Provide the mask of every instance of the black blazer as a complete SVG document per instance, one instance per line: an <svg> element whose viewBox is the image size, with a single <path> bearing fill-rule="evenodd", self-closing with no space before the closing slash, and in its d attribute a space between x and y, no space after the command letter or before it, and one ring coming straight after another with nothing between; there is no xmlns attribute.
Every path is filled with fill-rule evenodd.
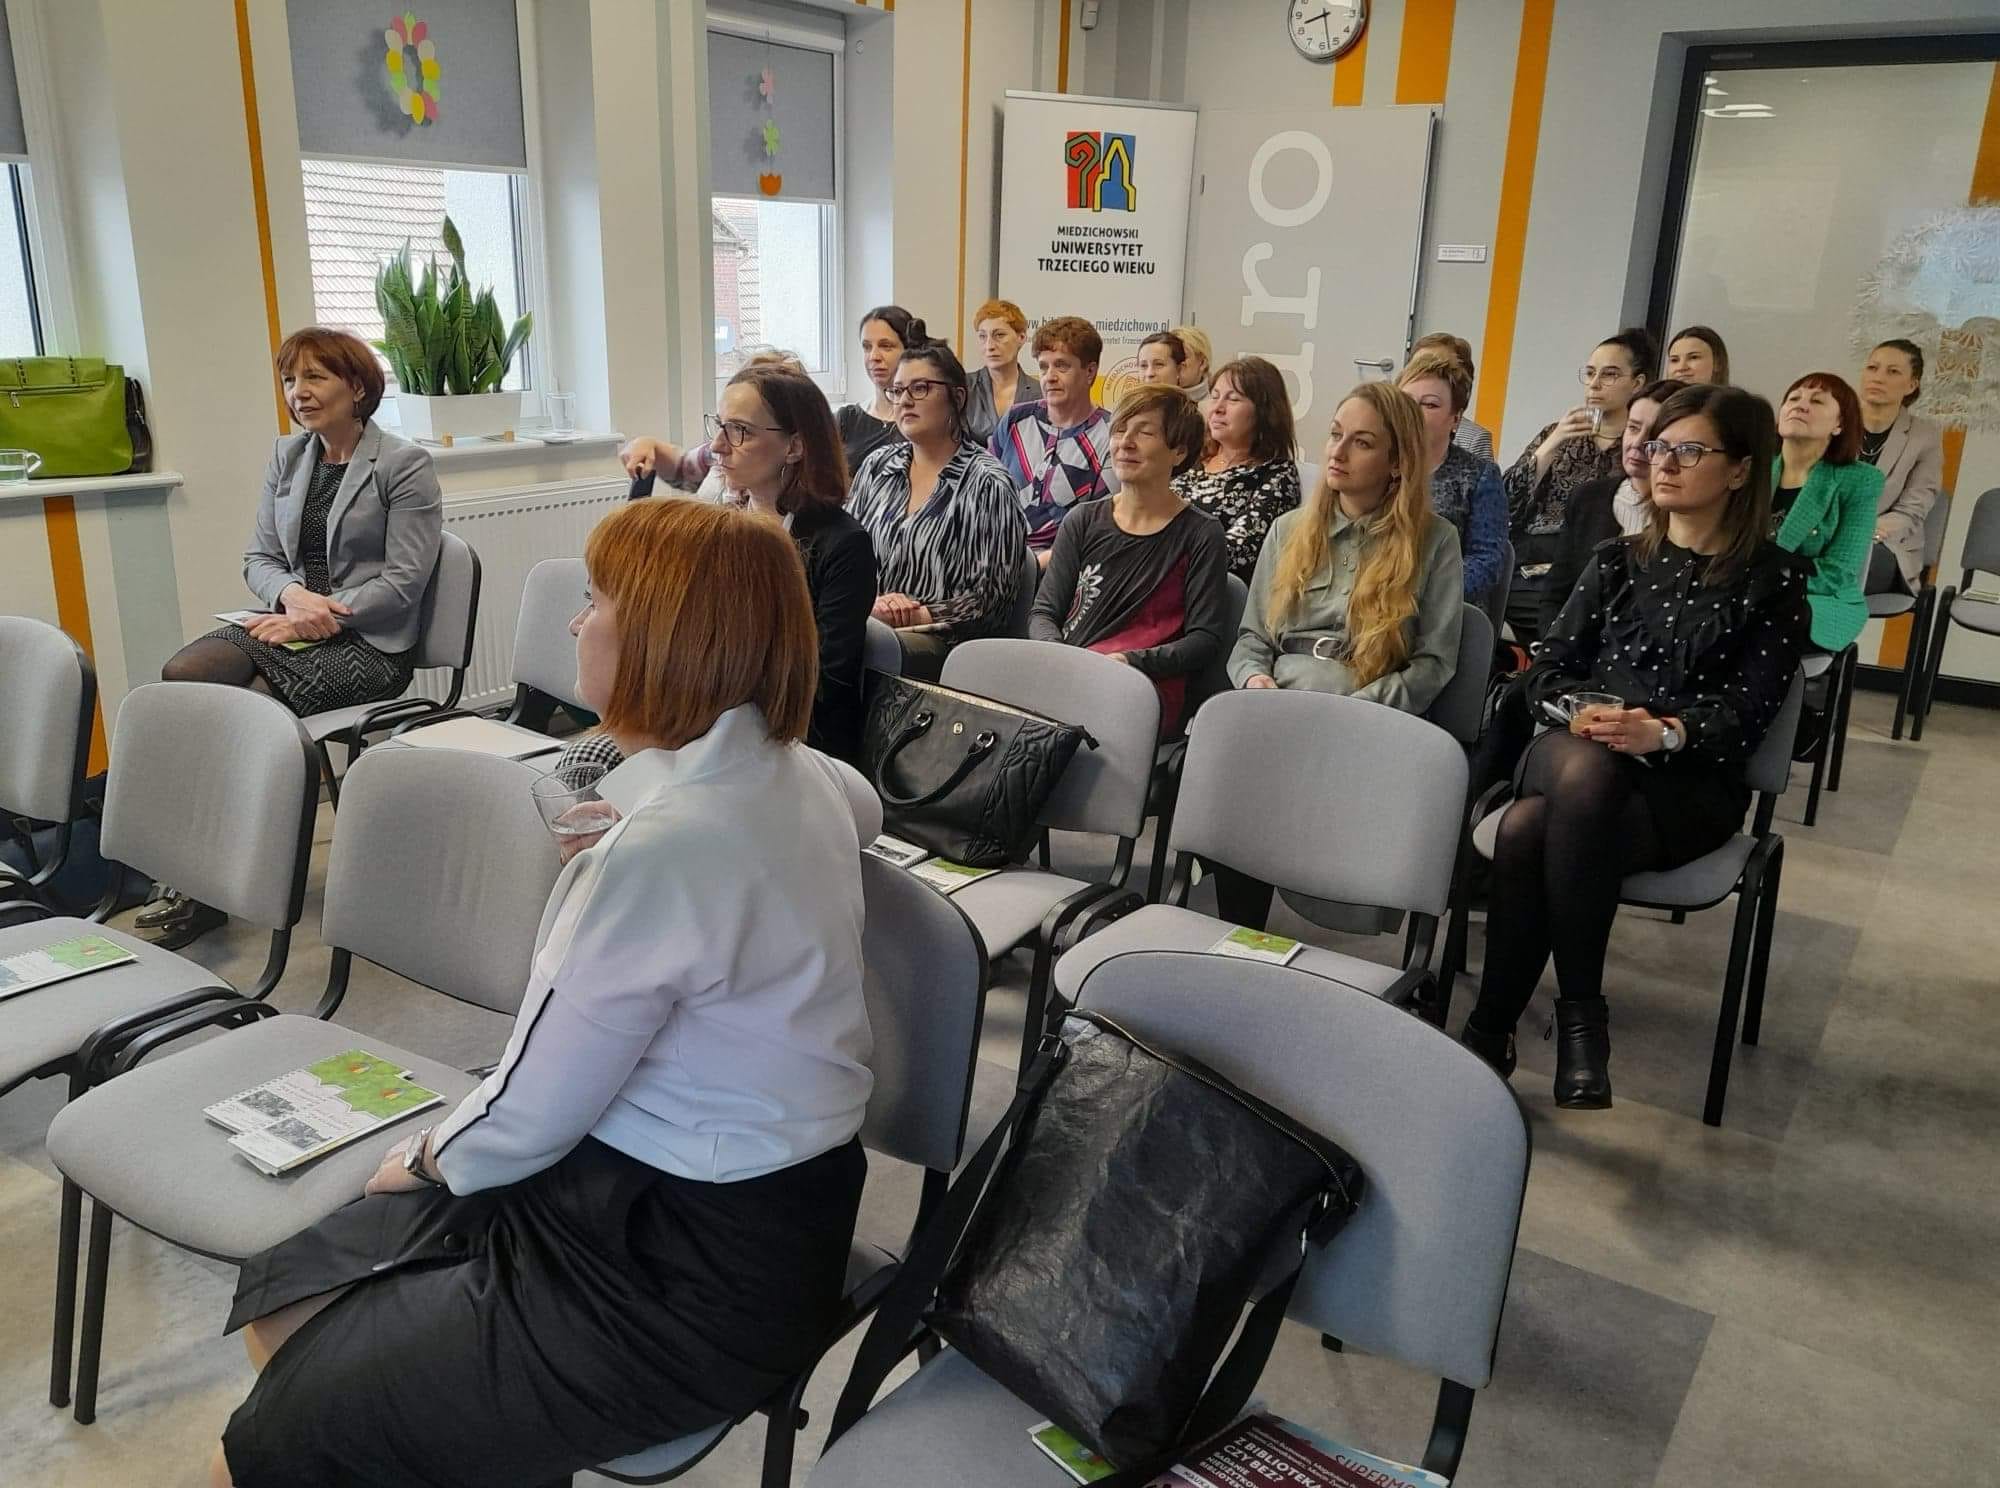
<svg viewBox="0 0 2000 1488"><path fill-rule="evenodd" d="M1622 475L1593 481L1577 489L1570 497L1554 558L1541 593L1538 635L1547 635L1597 546L1622 535L1612 503L1624 480Z"/></svg>
<svg viewBox="0 0 2000 1488"><path fill-rule="evenodd" d="M792 516L791 534L800 551L814 607L819 643L819 680L808 737L810 746L850 764L856 758L862 730L862 673L867 621L877 596L877 561L869 531L842 508L812 503Z"/></svg>

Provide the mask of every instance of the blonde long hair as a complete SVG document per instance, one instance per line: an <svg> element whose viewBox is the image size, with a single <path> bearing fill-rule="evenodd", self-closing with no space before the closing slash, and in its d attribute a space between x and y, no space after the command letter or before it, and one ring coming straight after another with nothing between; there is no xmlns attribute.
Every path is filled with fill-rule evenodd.
<svg viewBox="0 0 2000 1488"><path fill-rule="evenodd" d="M1418 575L1432 517L1422 416L1413 399L1392 384L1378 381L1359 384L1341 402L1361 401L1373 408L1388 434L1395 467L1387 500L1365 520L1362 553L1347 609L1350 670L1361 687L1399 668L1407 658L1409 642L1403 626L1416 615ZM1273 622L1280 625L1300 607L1307 584L1330 559L1330 538L1339 500L1322 473L1321 481L1287 536L1273 580Z"/></svg>

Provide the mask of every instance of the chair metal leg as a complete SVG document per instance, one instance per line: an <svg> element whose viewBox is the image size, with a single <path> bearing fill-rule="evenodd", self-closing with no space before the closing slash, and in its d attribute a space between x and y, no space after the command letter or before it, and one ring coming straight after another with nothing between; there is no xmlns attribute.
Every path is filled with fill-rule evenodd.
<svg viewBox="0 0 2000 1488"><path fill-rule="evenodd" d="M1450 1481L1457 1481L1459 1467L1469 1428L1469 1419L1475 1397L1472 1389L1449 1379L1442 1379L1431 1433L1422 1462L1425 1469Z"/></svg>
<svg viewBox="0 0 2000 1488"><path fill-rule="evenodd" d="M1933 592L1927 587L1919 597L1916 609L1912 613L1912 627L1906 650L1892 723L1892 739L1901 741L1917 690L1917 680L1921 674L1929 643L1929 605Z"/></svg>
<svg viewBox="0 0 2000 1488"><path fill-rule="evenodd" d="M338 806L340 786L326 741L321 741L316 746L322 768L322 775L327 787L330 804L337 810Z"/></svg>
<svg viewBox="0 0 2000 1488"><path fill-rule="evenodd" d="M1720 1126L1741 1005L1749 950L1752 940L1763 876L1763 866L1753 857L1738 888L1738 907L1721 998L1712 1062L1703 1115L1705 1125Z"/></svg>
<svg viewBox="0 0 2000 1488"><path fill-rule="evenodd" d="M82 1192L74 1182L65 1177L62 1186L51 1353L50 1404L58 1408L70 1405L74 1344L77 1258L80 1242Z"/></svg>
<svg viewBox="0 0 2000 1488"><path fill-rule="evenodd" d="M1935 689L1941 672L1942 656L1952 623L1951 614L1957 593L1956 586L1948 586L1936 601L1929 655L1918 683L1919 694L1911 724L1910 738L1913 742L1921 741L1926 720L1934 700Z"/></svg>
<svg viewBox="0 0 2000 1488"><path fill-rule="evenodd" d="M790 1488L797 1431L808 1423L809 1417L802 1404L809 1376L801 1372L777 1409L770 1411L767 1423L765 1449L760 1480L761 1488Z"/></svg>
<svg viewBox="0 0 2000 1488"><path fill-rule="evenodd" d="M1772 936L1781 886L1784 843L1781 837L1774 836L1760 891L1741 1039L1745 1045L1756 1045L1759 1040Z"/></svg>
<svg viewBox="0 0 2000 1488"><path fill-rule="evenodd" d="M1830 753L1825 789L1836 793L1840 788L1846 738L1851 712L1851 706L1858 673L1858 648L1851 644L1842 654L1842 665L1837 696L1837 706L1830 719L1831 731L1825 745Z"/></svg>
<svg viewBox="0 0 2000 1488"><path fill-rule="evenodd" d="M1803 816L1803 826L1812 827L1816 822L1820 798L1826 773L1828 754L1831 747L1831 738L1823 738L1813 761L1808 796ZM1831 726L1831 716L1827 725Z"/></svg>
<svg viewBox="0 0 2000 1488"><path fill-rule="evenodd" d="M77 1362L74 1416L79 1425L94 1423L107 1283L112 1214L109 1207L93 1199L86 1267L82 1327Z"/></svg>

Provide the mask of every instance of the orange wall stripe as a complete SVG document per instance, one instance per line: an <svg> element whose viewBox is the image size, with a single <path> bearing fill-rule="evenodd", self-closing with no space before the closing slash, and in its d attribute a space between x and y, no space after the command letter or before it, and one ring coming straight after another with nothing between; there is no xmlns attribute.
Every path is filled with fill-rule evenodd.
<svg viewBox="0 0 2000 1488"><path fill-rule="evenodd" d="M248 148L252 199L257 230L269 340L274 362L282 337L273 247L248 12L248 0L235 0L235 19ZM281 384L274 365L272 376L278 433L289 431L289 418Z"/></svg>
<svg viewBox="0 0 2000 1488"><path fill-rule="evenodd" d="M42 499L59 626L95 662L94 642L73 496L62 495ZM101 697L95 705L88 769L92 775L105 769L108 760Z"/></svg>
<svg viewBox="0 0 2000 1488"><path fill-rule="evenodd" d="M1369 33L1365 26L1360 37L1352 49L1335 61L1331 89L1331 103L1337 107L1362 105L1363 100Z"/></svg>
<svg viewBox="0 0 2000 1488"><path fill-rule="evenodd" d="M1405 0L1394 102L1398 104L1443 104L1446 98L1455 16L1456 0Z"/></svg>
<svg viewBox="0 0 2000 1488"><path fill-rule="evenodd" d="M1968 194L1968 204L2000 203L2000 64L1995 65ZM1898 669L1905 664L1914 620L1907 614L1886 621L1878 648L1877 665ZM1943 432L1941 490L1954 492L1960 471L1966 434L1963 428L1950 428Z"/></svg>
<svg viewBox="0 0 2000 1488"><path fill-rule="evenodd" d="M1488 311L1479 353L1481 363L1476 420L1498 435L1505 406L1535 172L1549 56L1555 0L1524 0L1491 270Z"/></svg>
<svg viewBox="0 0 2000 1488"><path fill-rule="evenodd" d="M1071 0L1061 0L1059 15L1059 37L1056 86L1058 92L1067 92L1070 61L1072 13Z"/></svg>
<svg viewBox="0 0 2000 1488"><path fill-rule="evenodd" d="M972 0L964 0L962 22L961 141L959 164L960 178L957 254L957 291L955 325L955 344L960 355L964 355L964 321L966 302L970 85L972 53Z"/></svg>

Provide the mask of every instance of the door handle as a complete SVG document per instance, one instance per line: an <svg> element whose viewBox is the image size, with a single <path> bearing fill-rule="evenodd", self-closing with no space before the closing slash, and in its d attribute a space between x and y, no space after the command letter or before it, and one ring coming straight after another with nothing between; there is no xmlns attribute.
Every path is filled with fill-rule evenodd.
<svg viewBox="0 0 2000 1488"><path fill-rule="evenodd" d="M1365 380L1370 380L1369 374L1371 370L1379 378L1385 379L1394 371L1396 364L1392 359L1386 358L1377 360L1360 358L1355 358L1354 363L1358 374Z"/></svg>

